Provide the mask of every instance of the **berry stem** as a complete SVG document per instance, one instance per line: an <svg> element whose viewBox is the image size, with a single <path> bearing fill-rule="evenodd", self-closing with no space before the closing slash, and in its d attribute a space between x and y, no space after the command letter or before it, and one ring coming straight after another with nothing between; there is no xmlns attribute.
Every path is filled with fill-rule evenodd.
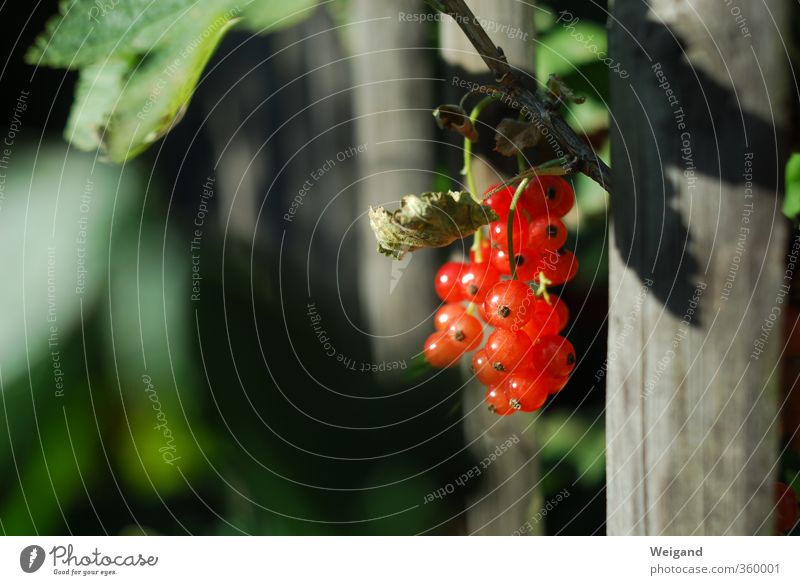
<svg viewBox="0 0 800 585"><path fill-rule="evenodd" d="M538 283L535 293L536 296L542 296L547 303L551 305L553 304L550 299L549 293L547 289L547 285L553 283L549 279L548 280L543 272L539 272Z"/></svg>
<svg viewBox="0 0 800 585"><path fill-rule="evenodd" d="M464 154L464 164L460 174L466 176L468 188L472 197L475 201L480 202L477 191L472 170L472 143L469 139L465 137L463 150ZM494 96L487 96L482 99L472 110L469 117L470 122L474 125L483 109L491 102L495 100Z"/></svg>
<svg viewBox="0 0 800 585"><path fill-rule="evenodd" d="M478 195L472 168L472 141L465 137L463 150L464 154L464 163L461 174L466 176L468 188L472 197L476 202L480 203L480 199ZM477 229L474 234L472 249L475 260L478 264L483 262L483 255L482 244L484 235L482 229ZM470 122L474 125L485 106L496 98L488 96L482 99L472 110L469 117Z"/></svg>
<svg viewBox="0 0 800 585"><path fill-rule="evenodd" d="M517 187L510 206L509 210L507 235L508 239L508 257L512 280L516 280L516 258L514 253L513 240L513 230L516 208L519 200L529 182L529 178L524 178Z"/></svg>

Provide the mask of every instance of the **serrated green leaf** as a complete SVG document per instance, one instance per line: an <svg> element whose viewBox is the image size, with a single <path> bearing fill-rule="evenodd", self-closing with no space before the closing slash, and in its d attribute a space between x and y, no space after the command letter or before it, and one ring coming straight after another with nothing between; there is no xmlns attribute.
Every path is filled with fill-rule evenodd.
<svg viewBox="0 0 800 585"><path fill-rule="evenodd" d="M141 152L171 129L182 116L204 68L225 33L238 22L256 32L270 32L294 24L311 13L317 0L297 0L291 3L279 0L67 0L62 0L59 13L50 20L26 55L27 61L31 64L81 70L74 106L65 131L66 138L79 149L89 150L100 148L113 162L124 162Z"/></svg>
<svg viewBox="0 0 800 585"><path fill-rule="evenodd" d="M785 170L785 194L782 211L790 219L795 222L800 221L800 154L796 153L790 157Z"/></svg>
<svg viewBox="0 0 800 585"><path fill-rule="evenodd" d="M138 154L169 131L182 117L204 68L223 36L236 21L229 19L224 12L209 16L205 26L198 31L195 27L196 23L180 27L170 45L138 64L128 78L108 123L105 144L105 153L113 162L122 162Z"/></svg>

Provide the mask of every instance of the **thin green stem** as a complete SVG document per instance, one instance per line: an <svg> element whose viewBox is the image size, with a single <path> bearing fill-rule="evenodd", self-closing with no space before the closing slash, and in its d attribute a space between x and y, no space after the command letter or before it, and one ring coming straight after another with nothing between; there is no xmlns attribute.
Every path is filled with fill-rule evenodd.
<svg viewBox="0 0 800 585"><path fill-rule="evenodd" d="M529 178L524 178L517 187L510 206L507 228L508 246L508 257L512 280L516 280L516 259L513 244L513 228L517 204L521 196L529 182Z"/></svg>
<svg viewBox="0 0 800 585"><path fill-rule="evenodd" d="M465 137L463 150L464 154L464 165L462 169L461 174L466 176L468 188L471 196L476 202L480 203L480 199L478 195L472 168L472 142L469 138ZM484 235L483 231L480 227L474 234L473 244L471 249L474 253L475 261L480 264L483 260L483 255L482 244ZM480 114L486 105L487 105L496 98L491 96L487 96L480 101L472 110L469 117L470 123L474 126Z"/></svg>

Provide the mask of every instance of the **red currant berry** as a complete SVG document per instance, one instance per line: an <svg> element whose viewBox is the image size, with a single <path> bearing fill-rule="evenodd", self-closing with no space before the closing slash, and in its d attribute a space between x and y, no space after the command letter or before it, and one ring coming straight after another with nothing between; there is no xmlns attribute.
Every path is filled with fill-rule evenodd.
<svg viewBox="0 0 800 585"><path fill-rule="evenodd" d="M570 377L566 376L557 378L547 377L543 378L545 386L547 387L549 394L554 394L560 392L566 385Z"/></svg>
<svg viewBox="0 0 800 585"><path fill-rule="evenodd" d="M529 376L527 372L511 374L503 383L501 387L507 398L511 407L517 410L521 410L527 412L532 412L538 410L544 403L548 395L548 387L545 385L544 380Z"/></svg>
<svg viewBox="0 0 800 585"><path fill-rule="evenodd" d="M488 338L485 350L488 358L495 369L509 373L512 372L531 349L531 342L527 335L520 331L513 331L509 329L496 329Z"/></svg>
<svg viewBox="0 0 800 585"><path fill-rule="evenodd" d="M496 369L488 359L485 349L481 349L473 354L472 364L472 368L477 378L483 385L492 386L499 384L508 375L507 371Z"/></svg>
<svg viewBox="0 0 800 585"><path fill-rule="evenodd" d="M456 302L463 299L464 295L460 284L461 276L467 271L467 265L459 262L447 262L438 271L435 278L435 290L440 299L446 302Z"/></svg>
<svg viewBox="0 0 800 585"><path fill-rule="evenodd" d="M446 368L455 364L464 352L463 347L455 343L452 337L445 331L437 331L428 337L424 345L423 351L426 361L432 366L438 368Z"/></svg>
<svg viewBox="0 0 800 585"><path fill-rule="evenodd" d="M517 277L524 281L534 280L536 269L540 267L541 261L541 256L539 251L533 248L523 247L517 248L515 243L516 252L514 257ZM502 274L508 275L511 273L509 260L507 250L505 249L495 249L492 258L493 266Z"/></svg>
<svg viewBox="0 0 800 585"><path fill-rule="evenodd" d="M542 272L552 285L558 285L563 284L571 280L576 274L578 270L578 263L577 259L571 251L557 251L549 250L543 252L537 268L535 278L538 278L538 273Z"/></svg>
<svg viewBox="0 0 800 585"><path fill-rule="evenodd" d="M518 280L508 280L497 283L487 294L483 304L484 314L489 325L510 329L521 329L532 316L535 299L534 293L528 285Z"/></svg>
<svg viewBox="0 0 800 585"><path fill-rule="evenodd" d="M492 251L491 242L487 239L483 239L480 246L481 252L481 257L480 262L482 263L491 261ZM474 263L477 262L475 250L470 249L470 261Z"/></svg>
<svg viewBox="0 0 800 585"><path fill-rule="evenodd" d="M556 298L552 305L548 303L543 299L538 299L533 306L533 315L523 329L528 336L533 340L545 335L553 335L558 333L563 329L567 322L568 318L568 310L565 303Z"/></svg>
<svg viewBox="0 0 800 585"><path fill-rule="evenodd" d="M456 346L460 348L462 353L474 350L480 343L483 337L483 326L477 318L465 312L454 322L447 328L447 333Z"/></svg>
<svg viewBox="0 0 800 585"><path fill-rule="evenodd" d="M571 373L575 366L576 360L574 347L567 339L557 335L546 335L539 338L532 351L532 362L541 368L545 375L556 378L562 378L567 376Z"/></svg>
<svg viewBox="0 0 800 585"><path fill-rule="evenodd" d="M522 206L531 216L544 215L563 217L571 210L575 202L575 196L571 185L561 177L555 176L539 176L532 179L521 198Z"/></svg>
<svg viewBox="0 0 800 585"><path fill-rule="evenodd" d="M447 303L438 310L434 317L434 326L437 331L447 330L458 318L465 314L466 310L460 303Z"/></svg>
<svg viewBox="0 0 800 585"><path fill-rule="evenodd" d="M798 502L797 497L791 487L784 483L780 482L775 482L775 529L777 533L782 534L790 532L794 527L798 519Z"/></svg>
<svg viewBox="0 0 800 585"><path fill-rule="evenodd" d="M460 288L465 298L477 303L481 303L486 293L500 278L499 272L488 262L482 263L470 263L461 274Z"/></svg>
<svg viewBox="0 0 800 585"><path fill-rule="evenodd" d="M508 186L501 189L483 200L482 204L491 207L499 217L501 221L507 220L509 213L510 207L513 197L515 191L513 187ZM499 187L499 185L492 185L485 193L489 193L493 190Z"/></svg>
<svg viewBox="0 0 800 585"><path fill-rule="evenodd" d="M504 249L508 249L508 221L498 221L489 224L489 231L492 242ZM512 226L512 233L515 251L524 244L523 238L523 234L527 234L528 224L520 214L516 214Z"/></svg>
<svg viewBox="0 0 800 585"><path fill-rule="evenodd" d="M541 216L533 219L529 224L527 245L532 248L542 250L553 250L561 248L565 244L567 237L567 229L561 220L556 217Z"/></svg>
<svg viewBox="0 0 800 585"><path fill-rule="evenodd" d="M516 411L509 403L508 399L502 391L497 386L490 386L485 393L485 400L490 410L497 415L504 416L514 414Z"/></svg>

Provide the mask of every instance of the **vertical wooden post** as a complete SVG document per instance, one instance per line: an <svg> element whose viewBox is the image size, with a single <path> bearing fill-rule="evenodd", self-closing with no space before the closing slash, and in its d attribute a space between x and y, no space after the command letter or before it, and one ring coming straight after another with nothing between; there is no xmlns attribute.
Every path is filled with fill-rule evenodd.
<svg viewBox="0 0 800 585"><path fill-rule="evenodd" d="M523 416L499 418L483 406L485 387L475 380L467 384L464 393L464 426L465 438L474 457L480 461L491 454L498 446L508 440L515 441L514 445L482 472L480 484L467 502L466 527L469 534L508 535L521 528L532 518L541 506L540 489L536 488L539 477L536 455L536 445L531 417ZM529 2L498 2L494 0L472 0L467 3L477 17L491 24L487 28L493 41L502 46L511 65L533 74L535 45L534 4ZM456 23L446 16L440 25L442 58L463 78L479 75L476 79L482 82L491 82L484 63ZM497 174L485 165L475 164L476 183L480 192L497 182ZM544 526L540 521L529 533L542 533Z"/></svg>
<svg viewBox="0 0 800 585"><path fill-rule="evenodd" d="M781 335L777 317L786 308L783 265L787 222L780 215L781 180L788 145L786 139L790 77L783 39L788 37L790 1L778 0L767 5L744 2L650 0L646 2L615 2L611 23L610 55L629 76L610 72L612 93L613 173L608 384L607 389L608 534L767 534L771 532L772 484L776 474L776 362Z"/></svg>
<svg viewBox="0 0 800 585"><path fill-rule="evenodd" d="M353 26L349 38L353 55L352 66L356 143L366 145L366 151L358 157L360 180L358 184L359 206L365 213L369 206L386 205L396 208L402 195L431 191L435 181L433 135L435 124L430 112L434 108L432 88L432 56L426 48L428 27L418 22L410 22L400 15L419 14L427 9L421 0L354 0L351 20L363 23ZM375 252L376 241L365 217L360 223L360 263L359 290L372 337L373 355L376 362L409 359L419 353L429 328L414 326L429 320L435 296L432 285L436 257L425 253L409 254L401 261L390 261Z"/></svg>

